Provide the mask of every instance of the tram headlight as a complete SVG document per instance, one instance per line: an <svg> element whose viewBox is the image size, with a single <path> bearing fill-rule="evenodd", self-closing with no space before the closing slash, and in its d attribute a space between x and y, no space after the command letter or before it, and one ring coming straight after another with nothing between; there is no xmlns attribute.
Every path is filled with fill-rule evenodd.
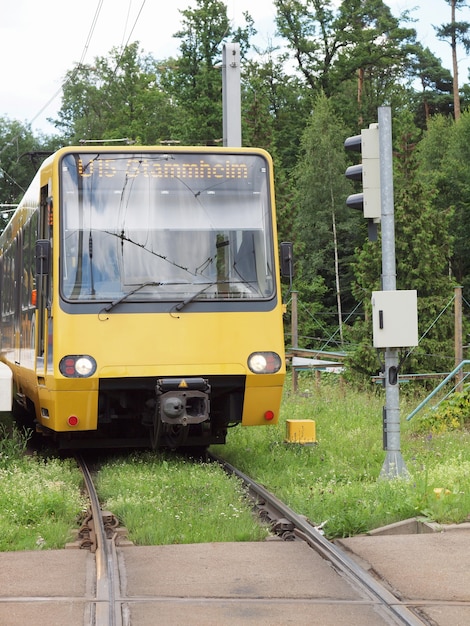
<svg viewBox="0 0 470 626"><path fill-rule="evenodd" d="M96 370L96 362L93 357L86 355L69 355L62 358L59 364L59 369L62 375L68 378L84 378L92 376Z"/></svg>
<svg viewBox="0 0 470 626"><path fill-rule="evenodd" d="M251 354L248 358L248 366L251 371L256 374L270 374L278 372L281 367L281 358L276 352L257 352Z"/></svg>

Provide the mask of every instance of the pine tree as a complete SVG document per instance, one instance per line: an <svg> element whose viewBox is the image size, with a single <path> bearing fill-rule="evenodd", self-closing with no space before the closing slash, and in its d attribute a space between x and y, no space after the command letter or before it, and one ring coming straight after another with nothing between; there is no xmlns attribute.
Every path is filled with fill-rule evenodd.
<svg viewBox="0 0 470 626"><path fill-rule="evenodd" d="M297 271L296 288L299 292L299 299L306 311L299 315L300 334L304 335L306 343L302 347L318 347L334 334L336 343L341 343L341 331L343 320L353 304L351 293L351 261L356 245L365 232L360 226L362 221L359 215L346 207L345 200L350 189L344 174L347 166L347 157L343 145L347 133L339 118L335 115L332 102L321 94L314 103L314 110L302 137L298 164L294 172L294 204L296 212L295 222ZM324 317L321 323L313 317L315 313Z"/></svg>

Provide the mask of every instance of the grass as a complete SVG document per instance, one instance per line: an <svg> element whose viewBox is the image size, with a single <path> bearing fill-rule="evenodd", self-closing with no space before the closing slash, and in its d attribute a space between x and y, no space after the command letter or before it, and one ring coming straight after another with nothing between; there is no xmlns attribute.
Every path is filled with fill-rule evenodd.
<svg viewBox="0 0 470 626"><path fill-rule="evenodd" d="M267 537L268 531L256 522L238 480L227 477L220 467L206 463L195 463L188 459L162 454L139 453L130 458L120 458L106 464L99 472L97 486L101 498L105 500L106 505L123 523L129 531L129 537L135 544L152 545L234 541L258 541Z"/></svg>
<svg viewBox="0 0 470 626"><path fill-rule="evenodd" d="M1 423L0 428L0 551L30 550L60 548L71 539L71 530L85 505L80 492L80 476L76 467L71 463L55 458L44 458L24 455L28 440L28 433Z"/></svg>
<svg viewBox="0 0 470 626"><path fill-rule="evenodd" d="M213 446L214 451L266 486L298 512L322 527L328 538L354 535L397 521L418 516L443 524L467 521L470 511L470 410L467 416L460 400L458 421L445 406L441 413L424 411L408 422L404 419L422 399L423 393L414 394L405 384L401 388L401 449L409 477L389 479L380 476L385 457L382 445L382 410L385 392L379 387L369 392L359 391L349 384L340 384L338 376L323 375L320 386L311 375L303 374L299 379L300 393L293 394L287 381L279 424L260 428L237 428L230 430L226 446ZM113 512L127 528L133 541L142 545L215 541L251 541L266 538L267 530L256 525L237 478L227 477L218 466L189 460L169 453L141 452L110 459L100 471L98 488L105 507ZM37 455L24 456L28 436L8 424L0 431L0 551L57 548L63 547L86 506L80 491L81 478L72 461ZM317 443L314 447L285 443L286 419L312 419L316 422Z"/></svg>
<svg viewBox="0 0 470 626"><path fill-rule="evenodd" d="M401 447L409 478L384 479L380 476L385 457L382 436L382 407L385 401L383 389L361 393L345 383L340 385L336 376L323 376L321 386L317 385L311 375L305 375L300 380L301 392L294 395L286 388L279 425L262 429L236 429L230 433L227 445L215 451L274 492L299 513L307 516L313 524L322 525L326 536L330 538L350 536L411 517L420 516L443 524L467 521L470 513L470 434L466 429L453 430L447 429L436 435L426 429L429 417L425 414L401 425ZM314 419L316 424L317 445L310 447L285 443L286 419ZM403 419L421 400L407 393L402 393L401 413Z"/></svg>

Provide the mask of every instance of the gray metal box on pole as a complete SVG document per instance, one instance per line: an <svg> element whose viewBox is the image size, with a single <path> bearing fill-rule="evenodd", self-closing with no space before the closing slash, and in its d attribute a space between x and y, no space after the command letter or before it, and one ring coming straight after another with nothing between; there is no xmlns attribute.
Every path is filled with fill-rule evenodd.
<svg viewBox="0 0 470 626"><path fill-rule="evenodd" d="M418 345L417 290L390 290L388 291L373 291L371 300L372 306L373 338L373 347L378 348L392 348L409 347Z"/></svg>

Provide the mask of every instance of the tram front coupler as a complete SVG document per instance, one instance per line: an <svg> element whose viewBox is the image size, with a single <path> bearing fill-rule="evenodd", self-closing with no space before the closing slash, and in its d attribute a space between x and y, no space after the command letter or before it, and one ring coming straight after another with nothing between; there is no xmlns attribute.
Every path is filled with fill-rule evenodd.
<svg viewBox="0 0 470 626"><path fill-rule="evenodd" d="M180 424L184 426L192 424L198 424L208 420L210 411L210 386L206 380L202 378L164 378L158 380L155 389L157 400L157 414L161 422L172 425Z"/></svg>

